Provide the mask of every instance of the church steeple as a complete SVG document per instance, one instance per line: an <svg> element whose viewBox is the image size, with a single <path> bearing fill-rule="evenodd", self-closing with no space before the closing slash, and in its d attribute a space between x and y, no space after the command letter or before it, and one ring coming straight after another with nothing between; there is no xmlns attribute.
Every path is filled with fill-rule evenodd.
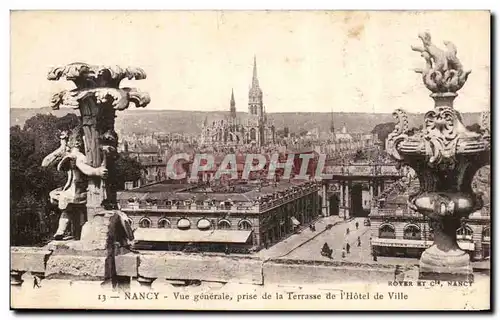
<svg viewBox="0 0 500 320"><path fill-rule="evenodd" d="M248 108L250 114L255 115L262 116L263 112L262 90L260 88L258 79L257 74L257 69L256 56L254 56L254 57L252 83L251 87L249 91L249 104Z"/></svg>
<svg viewBox="0 0 500 320"><path fill-rule="evenodd" d="M330 131L331 133L335 133L334 118L334 113L332 108L331 114L331 118Z"/></svg>
<svg viewBox="0 0 500 320"><path fill-rule="evenodd" d="M234 91L232 88L230 103L230 114L231 118L236 118L236 113L235 102L234 95Z"/></svg>
<svg viewBox="0 0 500 320"><path fill-rule="evenodd" d="M252 82L252 88L259 88L259 83L257 75L257 68L256 59L256 55L254 55L253 73Z"/></svg>

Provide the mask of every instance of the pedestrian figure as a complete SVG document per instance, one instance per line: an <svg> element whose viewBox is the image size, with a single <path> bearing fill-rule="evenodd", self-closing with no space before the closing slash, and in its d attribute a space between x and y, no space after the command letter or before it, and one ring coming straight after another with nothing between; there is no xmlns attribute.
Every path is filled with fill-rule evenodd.
<svg viewBox="0 0 500 320"><path fill-rule="evenodd" d="M377 257L375 254L373 257L373 261L377 262L375 261L377 261Z"/></svg>
<svg viewBox="0 0 500 320"><path fill-rule="evenodd" d="M342 258L345 258L346 256L346 252L344 248L342 251Z"/></svg>
<svg viewBox="0 0 500 320"><path fill-rule="evenodd" d="M331 257L331 251L334 251L332 250L331 250L327 243L325 242L323 246L321 251L321 255L329 257L330 255Z"/></svg>
<svg viewBox="0 0 500 320"><path fill-rule="evenodd" d="M230 254L230 250L228 245L226 245L225 250L225 254L228 255Z"/></svg>
<svg viewBox="0 0 500 320"><path fill-rule="evenodd" d="M358 236L357 241L357 246L360 247L361 245L361 241L360 236Z"/></svg>
<svg viewBox="0 0 500 320"><path fill-rule="evenodd" d="M39 283L38 277L36 276L33 277L34 281L33 284L33 288L39 288L41 287Z"/></svg>
<svg viewBox="0 0 500 320"><path fill-rule="evenodd" d="M355 224L356 229L357 231L359 227L359 223L357 220Z"/></svg>
<svg viewBox="0 0 500 320"><path fill-rule="evenodd" d="M269 246L268 241L266 241L265 244L265 249L267 250Z"/></svg>
<svg viewBox="0 0 500 320"><path fill-rule="evenodd" d="M348 243L346 243L346 251L348 255L350 252L350 244Z"/></svg>
<svg viewBox="0 0 500 320"><path fill-rule="evenodd" d="M350 231L348 227L346 230L346 235L348 235Z"/></svg>

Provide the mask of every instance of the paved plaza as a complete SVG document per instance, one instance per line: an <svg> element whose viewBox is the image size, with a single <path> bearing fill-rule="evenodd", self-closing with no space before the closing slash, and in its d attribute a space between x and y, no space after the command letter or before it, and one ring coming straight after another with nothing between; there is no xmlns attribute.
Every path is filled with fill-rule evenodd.
<svg viewBox="0 0 500 320"><path fill-rule="evenodd" d="M371 236L370 227L363 224L365 218L352 218L347 220L334 216L321 218L315 222L316 231L311 231L308 227L304 227L300 232L269 248L261 250L258 254L262 259L281 258L318 261L341 261L367 263L374 263L371 253L370 238ZM378 256L376 264L403 265L418 265L419 259L417 258ZM485 261L473 261L474 268L484 270L490 270L490 263L488 259ZM332 259L321 255L321 250L325 242L333 250ZM342 251L348 241L350 245L350 252L342 259ZM361 242L361 246L357 247L357 241L359 235ZM333 225L330 229L326 229L326 225ZM349 234L345 234L348 227L350 231ZM356 222L358 222L358 229L356 229Z"/></svg>
<svg viewBox="0 0 500 320"><path fill-rule="evenodd" d="M363 222L366 218L352 218L348 220L344 220L336 215L319 219L315 224L317 231L311 231L307 226L297 234L295 234L266 250L262 250L257 254L264 259L271 258L284 258L306 260L329 261L332 259L321 255L321 250L325 242L333 249L332 260L343 261L368 263L373 262L373 258L371 254L370 239L371 235L369 226L364 226ZM414 258L384 257L378 257L377 263L382 264L418 264L418 259ZM342 259L342 251L346 243L350 243L350 252ZM357 240L360 236L361 244L360 248L357 245ZM329 230L325 227L329 225L333 225ZM358 229L356 229L356 222L358 222ZM345 233L349 227L349 234Z"/></svg>

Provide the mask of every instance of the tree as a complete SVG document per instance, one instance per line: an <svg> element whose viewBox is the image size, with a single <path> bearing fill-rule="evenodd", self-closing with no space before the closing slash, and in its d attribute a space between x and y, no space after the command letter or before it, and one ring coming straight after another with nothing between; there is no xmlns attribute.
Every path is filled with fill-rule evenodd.
<svg viewBox="0 0 500 320"><path fill-rule="evenodd" d="M378 139L382 142L383 147L385 150L385 141L390 133L394 130L395 126L395 122L386 122L388 123L377 124L373 129L371 132L373 134L377 134Z"/></svg>
<svg viewBox="0 0 500 320"><path fill-rule="evenodd" d="M409 129L407 134L410 136L414 135L418 132L423 130L423 125L421 125L417 128L418 127L413 127Z"/></svg>
<svg viewBox="0 0 500 320"><path fill-rule="evenodd" d="M467 126L466 127L467 130L477 133L482 134L482 130L479 124L478 123L474 123L474 124Z"/></svg>
<svg viewBox="0 0 500 320"><path fill-rule="evenodd" d="M125 182L130 181L136 181L140 179L142 175L141 175L143 168L141 164L137 160L130 157L123 153L118 155L119 156L115 163L116 173L116 186L118 190L123 190L125 186Z"/></svg>
<svg viewBox="0 0 500 320"><path fill-rule="evenodd" d="M276 136L279 138L284 138L286 136L284 130L280 129L276 131Z"/></svg>
<svg viewBox="0 0 500 320"><path fill-rule="evenodd" d="M308 130L302 129L304 130L302 130L299 132L299 136L302 137L306 136L308 134Z"/></svg>

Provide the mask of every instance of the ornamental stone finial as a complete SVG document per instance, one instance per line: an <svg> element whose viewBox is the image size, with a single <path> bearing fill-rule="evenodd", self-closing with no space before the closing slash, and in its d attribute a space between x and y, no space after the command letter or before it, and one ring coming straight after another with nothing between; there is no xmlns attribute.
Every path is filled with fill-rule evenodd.
<svg viewBox="0 0 500 320"><path fill-rule="evenodd" d="M483 203L480 195L476 194L471 187L473 176L481 167L489 164L491 143L489 126L490 118L488 112L483 113L481 119L481 133L471 132L463 123L461 114L453 108L453 101L458 91L464 84L471 71L464 71L463 67L456 56L456 47L450 42L444 42L448 51L443 51L432 44L430 34L426 32L419 35L424 47L412 47L412 50L420 52L426 61L426 67L415 71L422 74L424 84L432 92L431 96L435 102L434 108L425 114L423 129L419 132L409 132L406 112L398 108L393 114L396 121L395 129L388 137L386 143L386 152L396 160L414 169L420 184L419 192L409 195L408 207L428 217L430 226L434 233L434 244L423 252L420 262L420 276L424 278L437 274L470 279L472 272L469 255L462 251L457 243L456 234L462 219L467 217L473 212L480 209Z"/></svg>
<svg viewBox="0 0 500 320"><path fill-rule="evenodd" d="M446 94L454 96L458 90L462 88L472 70L465 70L457 56L457 48L451 41L443 41L447 51L438 48L431 40L431 36L429 32L423 32L417 36L421 39L423 46L411 46L412 50L420 52L426 63L424 68L415 69L415 72L422 74L423 83L433 94Z"/></svg>
<svg viewBox="0 0 500 320"><path fill-rule="evenodd" d="M127 252L134 238L130 218L124 213L118 210L116 195L118 185L116 167L118 136L115 130L116 112L128 108L131 103L138 107L144 107L150 103L150 95L132 88L120 88L120 82L124 79L142 80L146 78L145 72L140 68L92 65L80 62L52 68L47 75L48 80L59 80L63 79L74 82L76 88L54 94L50 102L52 109L57 110L63 105L80 110L80 125L73 136L61 135L61 147L45 158L42 165L47 165L59 162L61 168L70 173L66 186L53 191L50 196L53 201L58 203L61 214L58 230L54 236L55 240L48 245L54 256L58 256L64 263L50 267L53 273L64 274L78 270L78 274L90 274L94 277L100 277L113 283L117 282L114 256ZM66 254L69 248L74 256L79 256L77 267L73 265L75 260ZM64 237L69 221L73 229L71 237ZM100 273L96 274L96 265L99 261L103 263L103 267L99 268ZM58 240L72 240L62 242Z"/></svg>

